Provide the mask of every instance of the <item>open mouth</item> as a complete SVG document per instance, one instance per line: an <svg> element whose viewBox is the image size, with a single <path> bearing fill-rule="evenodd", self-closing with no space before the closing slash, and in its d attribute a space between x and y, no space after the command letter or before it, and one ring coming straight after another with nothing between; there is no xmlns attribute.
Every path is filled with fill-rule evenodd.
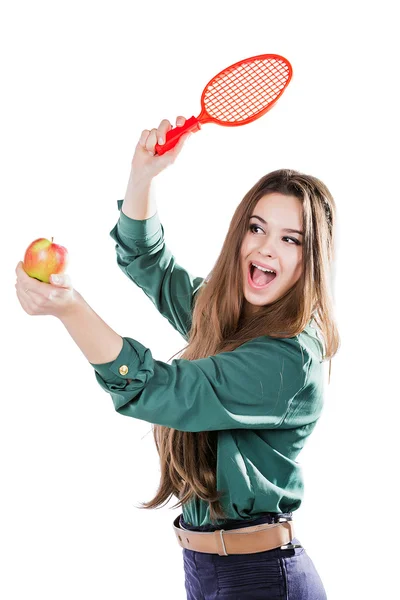
<svg viewBox="0 0 400 600"><path fill-rule="evenodd" d="M256 289L261 289L267 287L271 282L275 280L276 277L276 273L272 273L267 271L265 272L250 264L248 274L248 279L251 286Z"/></svg>

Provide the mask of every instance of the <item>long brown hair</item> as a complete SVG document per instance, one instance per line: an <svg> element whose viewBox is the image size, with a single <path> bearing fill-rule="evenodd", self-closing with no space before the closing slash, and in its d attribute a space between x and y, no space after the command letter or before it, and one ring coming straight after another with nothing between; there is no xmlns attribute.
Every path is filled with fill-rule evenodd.
<svg viewBox="0 0 400 600"><path fill-rule="evenodd" d="M323 339L325 353L323 360L331 359L337 352L340 340L333 313L333 300L331 274L334 246L335 204L331 193L319 179L293 170L281 169L263 176L246 194L234 212L221 252L210 274L204 281L194 298L191 328L188 335L188 345L180 352L183 359L193 360L232 350L252 339L260 336L281 337L293 337L299 334L313 317ZM245 317L240 254L242 242L247 231L250 216L259 200L270 191L297 197L302 201L303 226L304 234L302 260L302 273L297 283L281 297L270 304L261 307L255 314ZM175 508L197 497L209 502L211 522L227 518L219 498L223 495L216 488L217 431L193 432L181 431L159 425L153 425L153 434L160 459L161 475L158 491L152 500L142 504L141 508L156 508L167 502L173 495L180 499Z"/></svg>

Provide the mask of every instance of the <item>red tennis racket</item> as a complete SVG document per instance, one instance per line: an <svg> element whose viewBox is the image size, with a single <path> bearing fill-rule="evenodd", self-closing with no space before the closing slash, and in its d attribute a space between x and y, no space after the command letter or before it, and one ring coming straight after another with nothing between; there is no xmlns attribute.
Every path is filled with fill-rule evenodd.
<svg viewBox="0 0 400 600"><path fill-rule="evenodd" d="M242 60L225 69L212 78L203 91L201 99L201 112L197 119L193 116L188 119L184 126L174 128L167 132L165 145L155 144L155 152L160 156L175 146L183 134L189 131L196 132L201 128L200 124L211 122L225 126L240 126L251 122L265 114L278 100L291 80L292 74L292 67L288 60L281 56L273 54L264 54Z"/></svg>

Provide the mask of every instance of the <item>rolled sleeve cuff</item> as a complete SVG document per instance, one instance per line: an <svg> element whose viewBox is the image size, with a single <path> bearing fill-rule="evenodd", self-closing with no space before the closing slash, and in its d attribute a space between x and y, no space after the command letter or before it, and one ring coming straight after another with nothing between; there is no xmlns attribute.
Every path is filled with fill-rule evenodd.
<svg viewBox="0 0 400 600"><path fill-rule="evenodd" d="M147 240L160 233L161 225L158 213L156 213L148 219L140 220L133 219L127 216L121 209L124 200L118 200L117 203L120 213L118 225L119 232L126 237L133 239L136 241Z"/></svg>
<svg viewBox="0 0 400 600"><path fill-rule="evenodd" d="M121 384L124 380L133 379L139 370L140 364L140 360L137 352L136 351L125 337L123 337L123 346L118 356L115 360L106 363L98 364L90 363L106 384Z"/></svg>

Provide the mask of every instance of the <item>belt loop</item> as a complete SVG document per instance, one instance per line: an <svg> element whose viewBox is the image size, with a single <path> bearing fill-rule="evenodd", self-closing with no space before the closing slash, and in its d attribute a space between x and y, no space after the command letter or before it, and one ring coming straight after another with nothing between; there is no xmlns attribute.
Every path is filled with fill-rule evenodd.
<svg viewBox="0 0 400 600"><path fill-rule="evenodd" d="M220 556L228 556L225 545L223 537L223 532L226 531L222 529L220 530L215 530L214 535L218 536L217 537L216 539L217 545L217 551ZM219 541L220 539L223 551L221 554L220 550L219 545Z"/></svg>
<svg viewBox="0 0 400 600"><path fill-rule="evenodd" d="M224 552L224 555L227 556L228 556L228 553L227 553L223 537L223 533L224 531L222 528L220 531L220 536Z"/></svg>

